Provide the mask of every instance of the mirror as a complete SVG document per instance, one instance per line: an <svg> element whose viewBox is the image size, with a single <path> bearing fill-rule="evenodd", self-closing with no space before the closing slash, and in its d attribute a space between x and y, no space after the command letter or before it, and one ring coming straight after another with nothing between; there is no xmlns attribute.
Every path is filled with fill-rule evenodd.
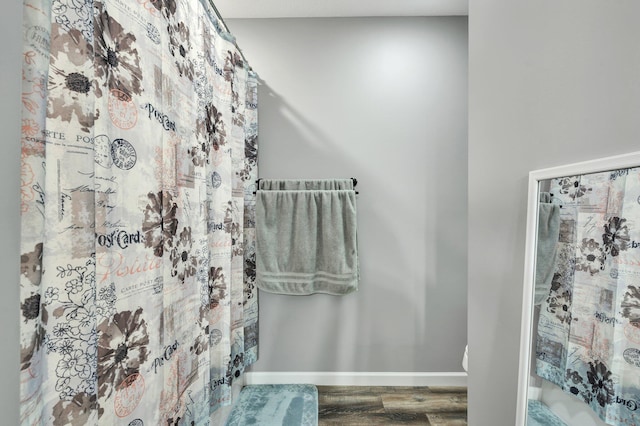
<svg viewBox="0 0 640 426"><path fill-rule="evenodd" d="M547 425L640 425L640 152L534 171L529 174L525 262L516 425Z"/></svg>

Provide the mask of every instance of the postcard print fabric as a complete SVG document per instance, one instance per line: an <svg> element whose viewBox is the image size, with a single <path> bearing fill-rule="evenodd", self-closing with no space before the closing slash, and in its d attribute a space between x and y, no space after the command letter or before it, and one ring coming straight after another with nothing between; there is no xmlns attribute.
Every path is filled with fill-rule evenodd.
<svg viewBox="0 0 640 426"><path fill-rule="evenodd" d="M556 202L562 206L559 242L550 294L542 304L537 336L536 357L536 370L538 375L558 385L565 391L584 401L608 424L617 425L640 424L640 287L637 282L640 275L640 168L627 169L554 179L550 190Z"/></svg>
<svg viewBox="0 0 640 426"><path fill-rule="evenodd" d="M257 176L257 77L250 71L229 35L222 33L208 3L195 0L123 1L25 0L24 15L21 186L22 235L21 252L21 424L83 425L90 424L207 424L213 410L231 403L231 384L257 356L257 294L255 286L254 182Z"/></svg>

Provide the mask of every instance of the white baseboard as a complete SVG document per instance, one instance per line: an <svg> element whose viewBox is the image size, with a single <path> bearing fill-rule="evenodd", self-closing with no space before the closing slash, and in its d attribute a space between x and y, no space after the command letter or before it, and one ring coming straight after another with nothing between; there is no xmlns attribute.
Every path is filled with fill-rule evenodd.
<svg viewBox="0 0 640 426"><path fill-rule="evenodd" d="M467 372L440 372L434 373L408 372L245 372L243 376L247 385L258 384L308 384L332 386L455 386L467 387Z"/></svg>

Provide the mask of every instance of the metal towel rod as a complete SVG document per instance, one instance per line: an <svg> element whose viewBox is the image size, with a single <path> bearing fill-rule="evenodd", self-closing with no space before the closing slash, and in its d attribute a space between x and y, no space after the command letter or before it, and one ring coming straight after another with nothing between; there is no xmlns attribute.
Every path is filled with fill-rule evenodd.
<svg viewBox="0 0 640 426"><path fill-rule="evenodd" d="M256 181L256 191L253 191L254 196L259 188L259 183L262 179L263 178L258 178ZM353 181L353 187L355 188L357 185L358 181L357 179L352 177L353 178L349 178ZM355 191L356 194L359 194L359 191Z"/></svg>

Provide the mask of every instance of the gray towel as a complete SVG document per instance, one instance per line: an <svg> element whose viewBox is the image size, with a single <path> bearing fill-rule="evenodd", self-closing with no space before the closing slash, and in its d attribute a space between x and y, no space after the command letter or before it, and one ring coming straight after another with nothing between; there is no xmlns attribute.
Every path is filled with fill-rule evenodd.
<svg viewBox="0 0 640 426"><path fill-rule="evenodd" d="M552 194L548 192L540 192L539 197L539 202L542 203L551 203L552 201Z"/></svg>
<svg viewBox="0 0 640 426"><path fill-rule="evenodd" d="M558 205L544 201L550 200L549 193L541 193L540 198L538 217L536 270L535 275L535 286L534 305L540 305L549 295L554 271L556 251L559 236L560 214Z"/></svg>
<svg viewBox="0 0 640 426"><path fill-rule="evenodd" d="M306 295L316 293L343 295L357 290L359 278L356 226L356 198L354 190L259 190L256 195L256 285L262 290L274 293L294 295Z"/></svg>
<svg viewBox="0 0 640 426"><path fill-rule="evenodd" d="M266 190L349 190L354 189L354 183L352 179L315 179L311 180L301 179L282 179L278 180L270 179L259 179L259 189Z"/></svg>

